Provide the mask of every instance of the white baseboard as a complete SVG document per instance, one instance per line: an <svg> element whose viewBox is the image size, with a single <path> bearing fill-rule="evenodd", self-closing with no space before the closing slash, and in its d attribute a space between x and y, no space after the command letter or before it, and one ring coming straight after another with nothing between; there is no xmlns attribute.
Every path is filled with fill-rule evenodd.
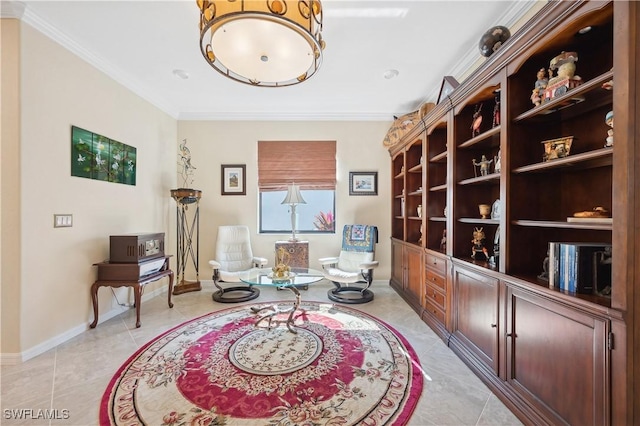
<svg viewBox="0 0 640 426"><path fill-rule="evenodd" d="M0 365L14 365L19 364L46 352L67 341L77 336L90 329L89 325L91 321L78 325L48 340L26 350L20 353L0 353ZM100 314L98 324L102 323L130 309L134 309L132 305L131 307L118 305L106 312ZM145 293L142 297L142 303L162 294L167 292L167 287L163 286L149 293ZM212 280L210 285L214 286Z"/></svg>

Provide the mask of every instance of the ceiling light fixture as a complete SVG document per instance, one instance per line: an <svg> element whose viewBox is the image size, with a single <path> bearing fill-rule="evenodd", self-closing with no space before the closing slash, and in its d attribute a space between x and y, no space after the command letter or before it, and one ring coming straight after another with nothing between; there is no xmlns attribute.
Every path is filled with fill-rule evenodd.
<svg viewBox="0 0 640 426"><path fill-rule="evenodd" d="M258 1L236 0L196 0L200 13L200 43L201 51L205 59L212 67L225 76L237 81L255 86L280 87L296 84L308 80L318 69L322 61L322 51L326 45L321 35L323 11L320 0L262 0Z"/></svg>

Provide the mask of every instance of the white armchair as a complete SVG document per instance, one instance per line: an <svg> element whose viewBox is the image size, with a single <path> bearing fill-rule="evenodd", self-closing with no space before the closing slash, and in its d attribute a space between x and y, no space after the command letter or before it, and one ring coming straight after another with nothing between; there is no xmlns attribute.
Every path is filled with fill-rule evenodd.
<svg viewBox="0 0 640 426"><path fill-rule="evenodd" d="M250 242L250 235L248 227L243 225L235 226L219 226L216 243L216 259L208 261L213 270L213 281L218 290L213 293L212 297L214 301L225 303L243 302L257 298L260 293L259 289L249 284L236 285L223 287L219 283L241 283L240 275L245 274L252 269L266 266L268 259L261 257L254 257Z"/></svg>
<svg viewBox="0 0 640 426"><path fill-rule="evenodd" d="M366 303L373 300L375 294L369 289L373 280L373 270L380 264L375 259L375 245L377 241L377 227L369 225L345 225L343 231L342 247L339 257L327 257L318 259L322 266L324 276L336 286L328 292L329 299L338 302L352 304Z"/></svg>

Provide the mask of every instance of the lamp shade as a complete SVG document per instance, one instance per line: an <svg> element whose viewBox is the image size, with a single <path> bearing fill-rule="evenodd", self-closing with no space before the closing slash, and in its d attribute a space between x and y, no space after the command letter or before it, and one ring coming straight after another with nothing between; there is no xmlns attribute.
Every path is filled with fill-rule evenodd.
<svg viewBox="0 0 640 426"><path fill-rule="evenodd" d="M287 194L285 198L281 204L295 205L298 204L306 204L306 202L303 198L299 190L299 186L295 184L292 184L288 186Z"/></svg>

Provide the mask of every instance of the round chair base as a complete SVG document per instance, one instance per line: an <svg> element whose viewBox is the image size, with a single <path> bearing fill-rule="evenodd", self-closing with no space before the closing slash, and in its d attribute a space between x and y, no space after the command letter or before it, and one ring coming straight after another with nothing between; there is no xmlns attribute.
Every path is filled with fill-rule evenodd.
<svg viewBox="0 0 640 426"><path fill-rule="evenodd" d="M257 288L252 286L237 286L235 287L230 287L220 290L215 291L212 295L212 299L217 302L222 303L236 303L249 301L254 299L258 297L261 291Z"/></svg>
<svg viewBox="0 0 640 426"><path fill-rule="evenodd" d="M374 298L374 293L366 288L365 290L349 287L340 287L328 291L328 297L331 301L348 304L359 304L371 302Z"/></svg>

